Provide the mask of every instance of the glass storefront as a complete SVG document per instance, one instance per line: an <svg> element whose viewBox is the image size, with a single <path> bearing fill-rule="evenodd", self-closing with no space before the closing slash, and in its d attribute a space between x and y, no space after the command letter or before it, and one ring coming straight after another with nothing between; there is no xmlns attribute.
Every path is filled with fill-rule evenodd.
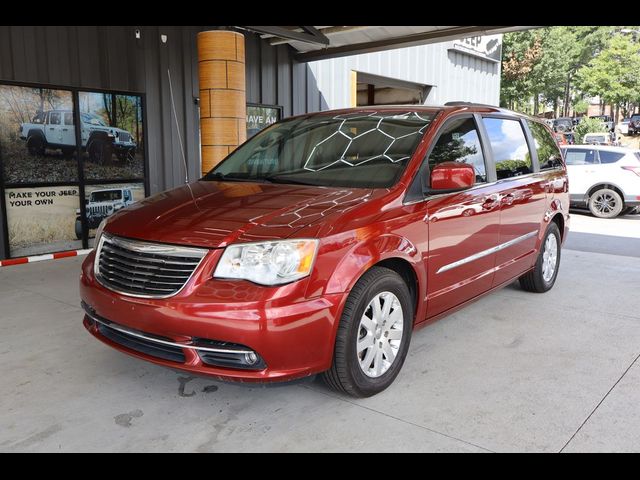
<svg viewBox="0 0 640 480"><path fill-rule="evenodd" d="M143 96L129 93L81 90L69 88L0 83L0 197L6 215L7 245L10 258L92 246L95 230L102 219L147 195Z"/></svg>

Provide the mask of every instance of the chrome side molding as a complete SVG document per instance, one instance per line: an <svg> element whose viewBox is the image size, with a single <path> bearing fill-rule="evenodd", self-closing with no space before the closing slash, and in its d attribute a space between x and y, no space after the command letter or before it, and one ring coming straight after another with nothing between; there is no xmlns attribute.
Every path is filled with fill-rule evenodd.
<svg viewBox="0 0 640 480"><path fill-rule="evenodd" d="M492 254L535 236L539 233L536 230L491 248L479 252L452 263L440 267L436 273L438 274L452 269Z"/></svg>

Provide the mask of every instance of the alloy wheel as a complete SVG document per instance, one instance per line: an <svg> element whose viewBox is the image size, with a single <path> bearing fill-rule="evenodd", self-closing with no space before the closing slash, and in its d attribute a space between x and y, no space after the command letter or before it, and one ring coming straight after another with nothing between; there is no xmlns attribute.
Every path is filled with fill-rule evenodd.
<svg viewBox="0 0 640 480"><path fill-rule="evenodd" d="M364 374L372 378L377 378L383 375L391 366L397 357L403 337L403 311L399 300L394 293L386 291L376 295L367 306L362 316L359 324L356 351L360 367Z"/></svg>
<svg viewBox="0 0 640 480"><path fill-rule="evenodd" d="M542 275L545 282L551 281L556 270L558 251L558 243L555 235L551 234L546 239L543 252L542 267Z"/></svg>

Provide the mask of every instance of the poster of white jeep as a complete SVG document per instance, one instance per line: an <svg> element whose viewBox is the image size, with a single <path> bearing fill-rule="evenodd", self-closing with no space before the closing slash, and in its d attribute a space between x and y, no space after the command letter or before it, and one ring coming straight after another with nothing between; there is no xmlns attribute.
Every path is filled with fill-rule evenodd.
<svg viewBox="0 0 640 480"><path fill-rule="evenodd" d="M77 153L79 153L85 180L122 179L140 179L144 177L144 145L141 96L96 92L78 92L78 105L74 105L72 91L9 85L0 85L0 152L3 170L4 182L11 185L59 182L77 182L79 178ZM80 119L79 139L76 130L76 116Z"/></svg>
<svg viewBox="0 0 640 480"><path fill-rule="evenodd" d="M103 185L89 185L85 187L85 211L87 227L89 231L89 239L94 236L95 231L103 219L108 217L134 203L143 199L145 195L144 185L136 183L129 183L127 184ZM75 226L76 238L81 238L82 234L82 226L81 209L76 209Z"/></svg>
<svg viewBox="0 0 640 480"><path fill-rule="evenodd" d="M73 111L69 110L49 110L51 111L38 112L31 121L20 125L20 138L26 142L26 147L31 156L44 155L47 149L60 150L65 157L71 157L76 151L76 135ZM111 161L114 153L121 160L134 159L136 148L136 144L130 132L117 128L108 126L100 116L92 113L81 113L81 149L88 153L90 159L102 166Z"/></svg>

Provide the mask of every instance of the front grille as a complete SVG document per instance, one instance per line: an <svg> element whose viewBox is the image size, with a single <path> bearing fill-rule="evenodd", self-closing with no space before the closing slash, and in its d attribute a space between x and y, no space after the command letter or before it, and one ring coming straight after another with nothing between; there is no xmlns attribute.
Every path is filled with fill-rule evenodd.
<svg viewBox="0 0 640 480"><path fill-rule="evenodd" d="M108 205L99 205L97 206L88 206L87 208L89 215L94 216L106 216L110 214L108 213L111 213L110 209Z"/></svg>
<svg viewBox="0 0 640 480"><path fill-rule="evenodd" d="M100 238L96 254L95 269L96 278L103 286L114 291L128 295L150 298L165 298L177 294L185 285L208 250L186 247L177 247L126 239L105 234Z"/></svg>
<svg viewBox="0 0 640 480"><path fill-rule="evenodd" d="M129 133L124 132L120 132L118 135L118 138L120 142L129 142L131 137Z"/></svg>

